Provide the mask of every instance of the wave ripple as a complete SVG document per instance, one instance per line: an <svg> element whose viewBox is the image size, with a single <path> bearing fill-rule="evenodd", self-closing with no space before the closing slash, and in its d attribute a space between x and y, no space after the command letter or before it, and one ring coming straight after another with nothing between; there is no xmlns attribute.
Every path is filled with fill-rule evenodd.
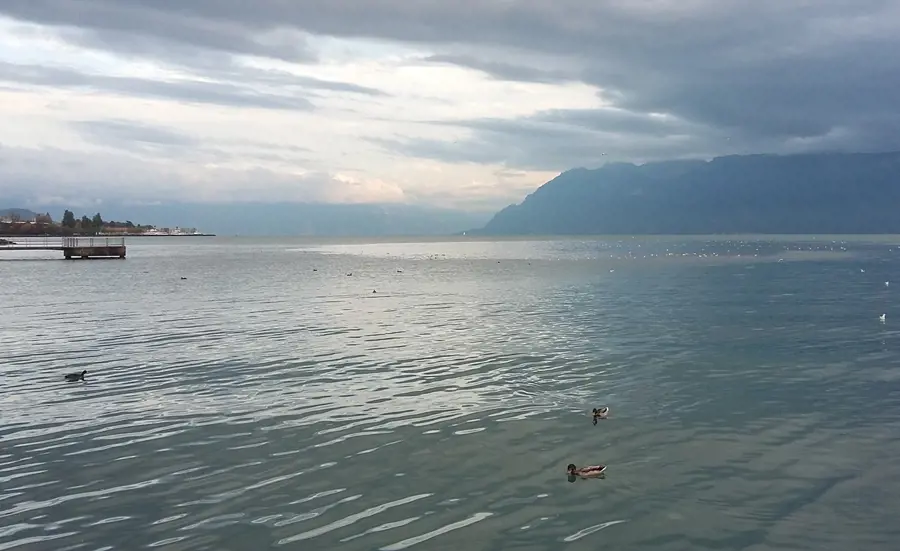
<svg viewBox="0 0 900 551"><path fill-rule="evenodd" d="M136 243L124 262L0 262L0 332L4 345L0 401L0 549L331 549L392 551L457 547L477 551L516 549L892 549L900 534L888 515L898 507L900 399L894 293L882 283L900 268L895 243L823 240L664 238L491 242L332 244L271 240L190 240ZM564 471L568 464L608 463L606 479L568 482ZM592 426L588 411L604 403L613 406L611 418ZM65 383L63 373L88 369L87 382Z"/></svg>

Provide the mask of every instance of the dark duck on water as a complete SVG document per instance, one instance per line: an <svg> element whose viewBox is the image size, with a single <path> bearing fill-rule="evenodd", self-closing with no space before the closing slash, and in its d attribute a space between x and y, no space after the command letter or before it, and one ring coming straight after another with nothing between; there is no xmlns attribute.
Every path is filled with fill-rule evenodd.
<svg viewBox="0 0 900 551"><path fill-rule="evenodd" d="M596 425L599 419L607 419L609 412L609 406L605 406L600 408L595 408L592 410L593 420L593 424Z"/></svg>
<svg viewBox="0 0 900 551"><path fill-rule="evenodd" d="M602 478L607 466L602 464L587 466L579 468L573 464L569 464L567 467L567 475L572 479L577 476L582 479L593 478Z"/></svg>
<svg viewBox="0 0 900 551"><path fill-rule="evenodd" d="M66 374L64 377L66 381L72 382L81 380L85 380L85 376L88 370L84 370L80 373L74 373Z"/></svg>

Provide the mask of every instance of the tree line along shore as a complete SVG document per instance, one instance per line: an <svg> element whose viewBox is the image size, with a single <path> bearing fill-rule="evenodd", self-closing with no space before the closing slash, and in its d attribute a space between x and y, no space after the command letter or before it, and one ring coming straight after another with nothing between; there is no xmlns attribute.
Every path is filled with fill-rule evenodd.
<svg viewBox="0 0 900 551"><path fill-rule="evenodd" d="M39 214L25 218L17 211L11 210L4 216L0 217L0 235L15 236L56 237L79 236L207 236L192 228L159 228L153 225L143 224L136 224L129 220L125 221L105 220L99 212L90 217L84 215L78 219L73 212L67 209L59 221L54 220L49 213Z"/></svg>

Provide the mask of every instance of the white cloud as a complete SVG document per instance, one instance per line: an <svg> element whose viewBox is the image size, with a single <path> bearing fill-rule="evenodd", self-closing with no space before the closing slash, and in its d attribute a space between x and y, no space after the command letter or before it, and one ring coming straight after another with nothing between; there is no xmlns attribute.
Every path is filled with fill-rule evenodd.
<svg viewBox="0 0 900 551"><path fill-rule="evenodd" d="M40 195L72 197L82 191L92 197L112 197L147 201L177 197L184 200L316 200L336 202L420 202L479 209L503 207L552 176L549 172L528 173L518 178L498 177L502 164L449 163L404 157L378 147L377 139L425 139L452 142L469 137L470 130L434 123L484 117L518 118L551 108L588 108L601 105L594 87L579 83L547 84L498 81L476 70L420 62L434 52L401 45L329 38L311 40L322 56L317 64L295 64L282 60L236 55L220 70L167 65L161 60L141 60L66 43L49 29L7 21L0 25L0 36L11 37L0 50L0 61L14 70L52 68L89 75L76 86L53 83L56 74L8 83L0 93L0 143L6 145L4 169L8 186L40 183ZM290 98L277 88L297 82L295 93L315 106L312 110L271 109L261 105L229 105L227 97L216 103L191 103L163 92L138 93L143 79L157 86L164 81L181 82L186 79L208 83L212 92L222 85ZM380 91L380 95L303 87L306 81L350 84ZM156 136L172 136L172 146L142 147L138 134L151 128ZM104 82L104 77L130 78L124 84ZM97 128L120 131L98 137Z"/></svg>

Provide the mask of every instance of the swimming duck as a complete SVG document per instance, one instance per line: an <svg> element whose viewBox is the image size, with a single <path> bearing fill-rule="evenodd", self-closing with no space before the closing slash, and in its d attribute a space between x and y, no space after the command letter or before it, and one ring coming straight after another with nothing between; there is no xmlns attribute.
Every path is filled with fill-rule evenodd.
<svg viewBox="0 0 900 551"><path fill-rule="evenodd" d="M74 373L66 374L64 378L67 381L74 382L72 381L84 380L84 377L88 370L84 370L80 373Z"/></svg>
<svg viewBox="0 0 900 551"><path fill-rule="evenodd" d="M567 474L571 476L578 476L582 478L587 478L596 477L604 473L606 466L602 464L589 466L578 468L573 464L569 464L567 467Z"/></svg>
<svg viewBox="0 0 900 551"><path fill-rule="evenodd" d="M592 409L593 419L593 424L596 426L598 419L607 419L609 412L609 407L605 405L604 407Z"/></svg>

